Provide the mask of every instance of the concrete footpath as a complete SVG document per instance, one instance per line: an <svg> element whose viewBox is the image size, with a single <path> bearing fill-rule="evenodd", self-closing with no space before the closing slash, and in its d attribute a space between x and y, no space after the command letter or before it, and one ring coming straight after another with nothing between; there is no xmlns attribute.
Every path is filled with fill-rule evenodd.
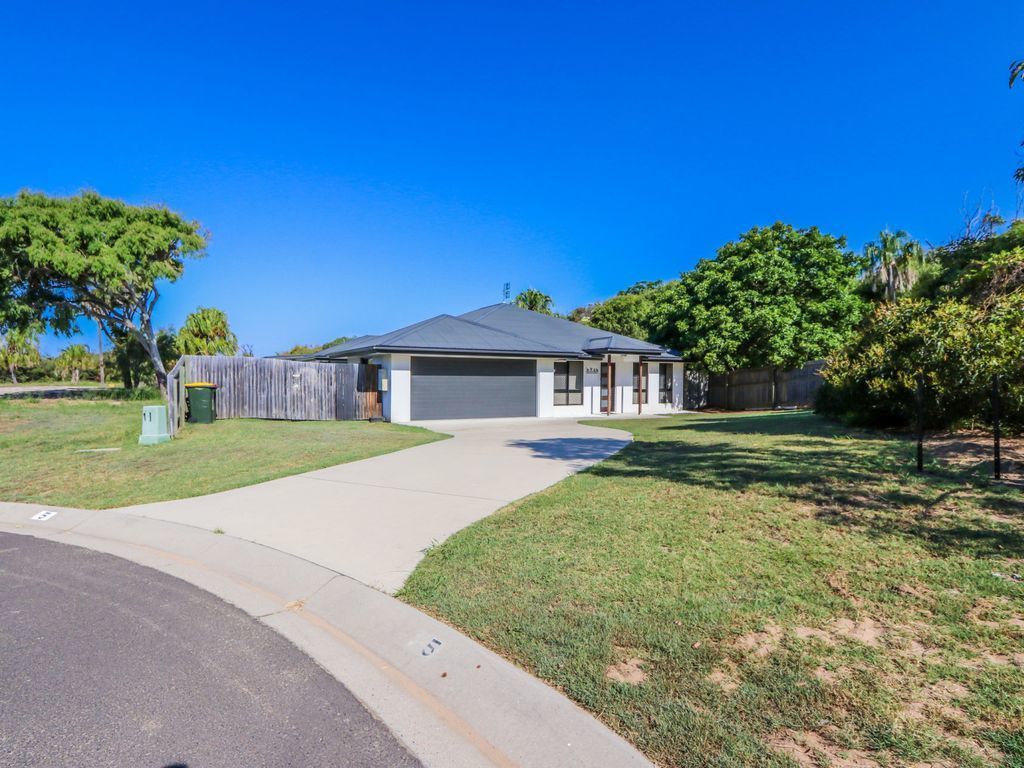
<svg viewBox="0 0 1024 768"><path fill-rule="evenodd" d="M649 762L624 740L558 692L454 630L383 593L323 565L260 544L184 524L114 511L85 511L0 502L0 531L37 536L112 554L180 578L235 605L289 639L348 688L364 706L381 719L410 752L427 766L511 766L563 768L574 766L650 766ZM57 514L33 520L43 508ZM546 450L541 442L531 450Z"/></svg>

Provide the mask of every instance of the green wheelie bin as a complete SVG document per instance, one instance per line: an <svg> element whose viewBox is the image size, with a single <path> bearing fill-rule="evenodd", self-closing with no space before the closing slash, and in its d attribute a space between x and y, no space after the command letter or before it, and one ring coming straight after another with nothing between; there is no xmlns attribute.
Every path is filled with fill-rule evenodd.
<svg viewBox="0 0 1024 768"><path fill-rule="evenodd" d="M187 405L187 419L188 423L205 424L213 423L216 418L216 393L217 385L210 382L193 382L185 385Z"/></svg>

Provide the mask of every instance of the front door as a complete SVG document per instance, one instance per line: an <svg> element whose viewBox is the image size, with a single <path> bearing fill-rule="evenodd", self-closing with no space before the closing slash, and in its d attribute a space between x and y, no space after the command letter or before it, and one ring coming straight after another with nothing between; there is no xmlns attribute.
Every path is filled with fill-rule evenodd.
<svg viewBox="0 0 1024 768"><path fill-rule="evenodd" d="M603 413L615 412L614 363L603 362L600 366L600 411Z"/></svg>

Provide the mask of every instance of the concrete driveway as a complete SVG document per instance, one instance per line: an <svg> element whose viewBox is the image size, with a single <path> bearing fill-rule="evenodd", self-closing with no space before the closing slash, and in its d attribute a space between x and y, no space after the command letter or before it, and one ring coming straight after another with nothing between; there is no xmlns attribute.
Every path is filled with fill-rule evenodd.
<svg viewBox="0 0 1024 768"><path fill-rule="evenodd" d="M630 433L609 428L583 426L569 419L488 419L420 423L424 427L452 435L450 439L364 460L208 496L129 507L122 512L216 530L286 552L351 577L367 585L392 593L400 587L427 550L466 526L517 499L540 490L611 455L629 443Z"/></svg>

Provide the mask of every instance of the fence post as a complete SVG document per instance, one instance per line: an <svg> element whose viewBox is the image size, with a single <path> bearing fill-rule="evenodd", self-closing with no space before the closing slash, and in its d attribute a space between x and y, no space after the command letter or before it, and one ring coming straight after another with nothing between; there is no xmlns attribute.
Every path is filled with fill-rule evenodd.
<svg viewBox="0 0 1024 768"><path fill-rule="evenodd" d="M994 374L992 378L991 400L993 423L993 448L994 470L994 479L1001 480L1001 397L1000 378L999 374Z"/></svg>
<svg viewBox="0 0 1024 768"><path fill-rule="evenodd" d="M924 421L924 378L922 374L917 374L916 379L916 389L915 393L916 409L916 428L917 434L916 457L916 465L918 474L923 472L923 443Z"/></svg>

